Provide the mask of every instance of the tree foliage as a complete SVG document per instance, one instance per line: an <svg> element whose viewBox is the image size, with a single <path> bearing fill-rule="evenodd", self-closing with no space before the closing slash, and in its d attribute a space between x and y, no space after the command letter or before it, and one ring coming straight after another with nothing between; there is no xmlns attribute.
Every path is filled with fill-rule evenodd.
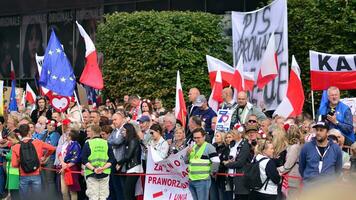
<svg viewBox="0 0 356 200"><path fill-rule="evenodd" d="M98 28L97 48L105 54L105 62L103 68L105 87L104 93L111 98L115 98L122 97L126 94L138 94L145 98L162 98L169 107L174 108L176 76L176 71L180 70L183 91L187 92L188 88L197 87L201 90L203 94L210 94L210 88L205 55L208 54L221 59L231 61L232 55L226 52L226 47L229 41L223 35L223 28L221 22L221 17L213 14L196 12L160 12L150 11L150 12L116 13L105 16L105 22L101 23Z"/></svg>
<svg viewBox="0 0 356 200"><path fill-rule="evenodd" d="M356 1L327 0L288 0L288 15L289 37L289 50L290 56L294 54L300 67L302 72L301 76L306 96L306 101L305 110L311 112L310 68L309 59L309 50L313 50L333 54L347 54L356 53ZM345 91L343 95L350 96L356 95L356 93L351 91ZM314 95L317 102L319 102L321 93L319 92Z"/></svg>

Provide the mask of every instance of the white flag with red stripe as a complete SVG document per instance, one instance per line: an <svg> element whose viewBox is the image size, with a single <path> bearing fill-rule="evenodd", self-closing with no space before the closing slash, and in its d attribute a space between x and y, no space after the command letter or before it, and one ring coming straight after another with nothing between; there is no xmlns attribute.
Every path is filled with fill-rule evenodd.
<svg viewBox="0 0 356 200"><path fill-rule="evenodd" d="M257 79L257 87L261 89L271 81L277 77L278 73L278 63L276 50L275 45L275 37L274 33L272 33L269 40L268 44L262 58L260 68Z"/></svg>
<svg viewBox="0 0 356 200"><path fill-rule="evenodd" d="M217 113L218 109L219 109L219 105L223 102L222 93L223 88L222 81L222 76L220 70L218 70L216 76L214 83L214 85L212 89L211 95L210 95L208 103L211 108Z"/></svg>
<svg viewBox="0 0 356 200"><path fill-rule="evenodd" d="M232 85L238 91L244 91L245 89L244 77L243 72L243 59L242 55L241 55L237 65L235 68L231 86Z"/></svg>
<svg viewBox="0 0 356 200"><path fill-rule="evenodd" d="M234 77L234 68L222 61L218 59L208 55L206 55L207 64L208 66L209 76L210 80L211 88L213 88L216 79L217 71L220 71L221 75L221 78L223 87L226 87L233 84L231 84Z"/></svg>
<svg viewBox="0 0 356 200"><path fill-rule="evenodd" d="M85 58L86 56L86 63L83 71L80 78L80 82L84 84L99 90L103 88L104 84L102 74L99 67L96 49L93 42L82 26L76 21L79 31L82 37L84 38L86 49Z"/></svg>
<svg viewBox="0 0 356 200"><path fill-rule="evenodd" d="M186 123L186 117L187 113L186 106L183 93L180 77L180 74L178 70L177 72L176 87L176 91L175 108L175 117L181 122L183 127L185 127Z"/></svg>
<svg viewBox="0 0 356 200"><path fill-rule="evenodd" d="M15 73L14 69L13 62L11 59L11 63L10 66L11 64L10 78L12 80L16 79L15 78Z"/></svg>
<svg viewBox="0 0 356 200"><path fill-rule="evenodd" d="M29 101L29 104L35 104L36 100L36 95L32 89L29 85L30 84L26 83L26 88L25 99L28 103Z"/></svg>
<svg viewBox="0 0 356 200"><path fill-rule="evenodd" d="M295 117L301 114L302 114L303 107L305 99L304 92L301 79L300 76L300 72L301 74L300 68L294 56L292 56L292 63L291 68L290 77L288 85L287 94L275 111L273 115L276 115L286 117L284 118L291 117Z"/></svg>

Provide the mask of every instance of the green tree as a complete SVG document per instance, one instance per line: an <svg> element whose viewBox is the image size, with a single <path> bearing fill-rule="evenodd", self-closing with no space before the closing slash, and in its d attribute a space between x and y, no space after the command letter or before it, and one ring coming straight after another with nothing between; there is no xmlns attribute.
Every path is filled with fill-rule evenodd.
<svg viewBox="0 0 356 200"><path fill-rule="evenodd" d="M122 97L126 94L138 94L145 98L162 98L170 108L174 107L176 76L176 71L180 70L183 89L186 93L190 87L198 87L204 95L210 94L210 87L206 62L205 55L208 54L231 63L232 55L225 50L230 41L223 34L223 28L221 22L222 17L217 15L207 13L195 12L159 12L151 11L149 12L117 13L106 15L104 22L99 25L98 30L97 45L98 49L104 53L105 59L103 70L105 85L104 94L111 98L115 98Z"/></svg>

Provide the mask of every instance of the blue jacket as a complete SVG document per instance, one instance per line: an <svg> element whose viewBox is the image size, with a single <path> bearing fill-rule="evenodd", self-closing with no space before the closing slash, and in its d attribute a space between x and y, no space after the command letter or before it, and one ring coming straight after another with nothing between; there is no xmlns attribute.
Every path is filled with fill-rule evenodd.
<svg viewBox="0 0 356 200"><path fill-rule="evenodd" d="M311 142L306 143L302 148L300 155L299 162L299 171L304 181L309 181L321 176L328 176L337 175L341 173L342 169L342 153L341 148L330 140L328 142L329 147L323 158L323 164L322 169L319 175L319 166L320 156L317 150L316 138L313 138Z"/></svg>
<svg viewBox="0 0 356 200"><path fill-rule="evenodd" d="M213 111L210 107L206 110L203 110L199 108L200 109L194 110L196 111L192 114L195 116L199 116L204 123L205 124L204 129L204 130L212 136L213 135L215 130L212 130L211 128L212 118L216 116L218 116L217 115L214 110Z"/></svg>
<svg viewBox="0 0 356 200"><path fill-rule="evenodd" d="M352 141L352 143L355 142L355 137L353 128L353 117L350 109L348 106L341 102L339 102L335 109L336 118L339 123L337 125L329 122L328 125L329 123L330 130L334 128L339 130L345 137ZM324 104L326 105L321 105L320 110L320 115L326 115L330 112L331 108L330 109L329 104Z"/></svg>

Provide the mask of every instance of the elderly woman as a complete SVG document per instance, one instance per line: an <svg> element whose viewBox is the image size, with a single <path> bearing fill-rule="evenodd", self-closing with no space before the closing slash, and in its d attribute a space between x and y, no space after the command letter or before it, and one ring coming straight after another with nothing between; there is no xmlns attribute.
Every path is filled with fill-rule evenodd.
<svg viewBox="0 0 356 200"><path fill-rule="evenodd" d="M165 159L167 157L169 149L169 146L167 142L163 139L162 134L163 134L162 129L159 124L153 124L150 128L150 134L152 135L152 139L149 143L148 146L152 147L158 154L162 159Z"/></svg>
<svg viewBox="0 0 356 200"><path fill-rule="evenodd" d="M177 125L175 130L174 139L169 148L169 155L171 154L175 154L182 150L186 147L185 140L185 135L184 128L180 126Z"/></svg>

